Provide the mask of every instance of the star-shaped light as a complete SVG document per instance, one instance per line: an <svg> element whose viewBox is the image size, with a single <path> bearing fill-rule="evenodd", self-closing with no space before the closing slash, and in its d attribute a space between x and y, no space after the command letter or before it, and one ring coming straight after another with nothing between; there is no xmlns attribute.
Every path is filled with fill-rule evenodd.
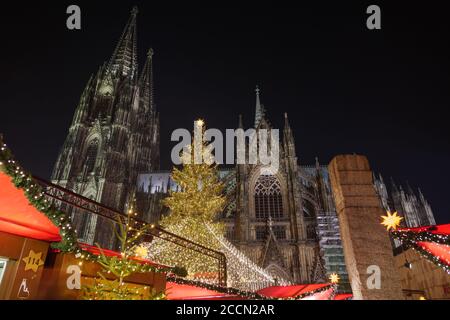
<svg viewBox="0 0 450 320"><path fill-rule="evenodd" d="M383 221L380 223L383 225L387 228L388 232L390 229L395 230L396 230L400 224L400 223L403 218L404 217L400 217L397 212L394 212L392 215L390 211L387 211L387 215L386 216L382 216Z"/></svg>
<svg viewBox="0 0 450 320"><path fill-rule="evenodd" d="M331 275L330 273L329 279L331 283L336 284L340 281L340 278L338 274L334 273L332 273Z"/></svg>
<svg viewBox="0 0 450 320"><path fill-rule="evenodd" d="M38 268L44 264L44 262L41 258L42 256L42 252L36 253L32 250L31 249L28 255L28 256L22 259L25 263L25 268L24 270L26 271L31 269L33 272L37 272Z"/></svg>
<svg viewBox="0 0 450 320"><path fill-rule="evenodd" d="M135 255L140 258L146 258L148 255L148 248L145 246L141 245L137 247L136 247L134 251Z"/></svg>
<svg viewBox="0 0 450 320"><path fill-rule="evenodd" d="M205 123L203 119L198 119L197 121L196 119L196 123L199 127L203 127L204 123Z"/></svg>

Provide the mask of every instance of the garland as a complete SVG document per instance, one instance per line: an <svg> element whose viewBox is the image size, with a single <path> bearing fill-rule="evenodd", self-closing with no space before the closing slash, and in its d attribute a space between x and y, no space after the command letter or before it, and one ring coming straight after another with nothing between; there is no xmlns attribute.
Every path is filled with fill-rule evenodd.
<svg viewBox="0 0 450 320"><path fill-rule="evenodd" d="M60 242L51 243L52 248L65 253L74 253L76 257L88 261L97 262L101 259L101 255L96 255L82 249L78 244L76 235L70 221L70 217L63 211L55 208L46 198L41 186L35 182L31 175L24 170L14 158L11 151L4 142L0 133L0 170L10 176L14 185L22 191L30 203L32 205L49 219L54 225L58 227L61 238ZM172 267L159 266L144 264L141 270L145 272L179 272Z"/></svg>
<svg viewBox="0 0 450 320"><path fill-rule="evenodd" d="M64 252L73 252L78 248L76 239L77 239L70 222L69 218L63 211L55 209L45 197L41 187L33 180L30 174L26 173L14 159L12 153L4 142L0 134L0 169L5 173L11 177L12 182L17 188L21 189L26 197L32 205L50 219L53 224L59 228L61 239L61 241L57 243L52 243L52 247L60 250Z"/></svg>
<svg viewBox="0 0 450 320"><path fill-rule="evenodd" d="M393 231L392 234L395 238L402 242L406 247L411 248L433 263L437 266L445 270L450 275L450 265L445 262L424 248L417 244L417 242L432 242L444 245L450 245L450 235L444 235L434 234L431 232L436 230L433 226L422 232L403 231Z"/></svg>
<svg viewBox="0 0 450 320"><path fill-rule="evenodd" d="M306 297L322 292L329 290L331 288L333 288L333 293L331 296L330 300L333 300L335 295L336 289L337 288L336 284L330 284L324 287L299 295L295 297L283 298L279 298L267 297L254 292L245 291L234 288L228 287L224 287L212 284L205 283L193 280L184 279L170 275L168 275L167 280L169 282L173 282L178 284L194 286L223 293L223 294L236 295L247 298L253 300L300 300Z"/></svg>
<svg viewBox="0 0 450 320"><path fill-rule="evenodd" d="M61 237L61 241L52 243L51 247L59 251L66 253L74 253L76 257L89 261L98 262L102 257L83 250L78 244L77 238L68 215L61 210L57 209L46 199L43 191L40 185L33 180L32 176L24 171L14 158L12 153L3 140L0 134L0 170L4 172L11 177L13 184L18 188L22 190L26 197L32 205L50 219L54 225L58 227ZM263 300L269 298L256 293L196 281L179 278L174 275L182 272L176 268L144 264L140 269L144 272L161 272L166 273L173 272L173 275L168 275L167 281L195 286L216 291L221 293L240 296L255 300ZM331 285L291 298L287 298L287 300L298 300L306 297L329 289L336 285Z"/></svg>
<svg viewBox="0 0 450 320"><path fill-rule="evenodd" d="M225 294L233 295L237 295L243 297L254 300L263 300L268 298L258 294L254 292L245 291L234 288L229 287L225 287L213 284L201 282L194 280L185 279L177 277L172 275L167 275L167 281L177 283L177 284L188 285L202 288L219 292Z"/></svg>

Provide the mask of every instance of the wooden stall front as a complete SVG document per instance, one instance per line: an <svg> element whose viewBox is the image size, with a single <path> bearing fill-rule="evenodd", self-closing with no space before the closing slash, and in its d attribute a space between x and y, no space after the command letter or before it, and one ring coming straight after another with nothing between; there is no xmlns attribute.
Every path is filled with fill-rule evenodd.
<svg viewBox="0 0 450 320"><path fill-rule="evenodd" d="M93 283L94 278L98 278L98 272L102 272L102 267L97 263L78 258L74 254L57 252L51 250L47 258L40 287L40 292L39 299L46 299L71 300L82 298L82 287ZM157 293L164 291L166 284L166 274L162 273L147 272L145 273L136 273L126 278L126 283L131 286L139 287L143 287L145 293L144 300L149 294L153 288ZM108 274L104 273L107 279L114 280L114 277L109 277Z"/></svg>

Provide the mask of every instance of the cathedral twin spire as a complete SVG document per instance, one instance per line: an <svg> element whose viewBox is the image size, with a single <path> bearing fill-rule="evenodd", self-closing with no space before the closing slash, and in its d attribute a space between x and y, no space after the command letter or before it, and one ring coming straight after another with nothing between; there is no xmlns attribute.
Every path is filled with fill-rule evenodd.
<svg viewBox="0 0 450 320"><path fill-rule="evenodd" d="M111 76L118 79L125 77L131 80L133 84L137 84L139 89L137 92L144 100L146 105L151 109L153 108L153 78L152 65L153 49L150 48L147 54L147 58L141 73L138 78L137 40L137 18L138 10L136 6L132 10L130 16L113 53L107 65L106 72Z"/></svg>
<svg viewBox="0 0 450 320"><path fill-rule="evenodd" d="M137 51L137 19L138 9L136 6L132 9L130 17L112 55L108 64L108 69L112 74L124 76L129 76L133 79L137 79L138 66ZM151 62L153 54L153 50L149 49L147 56L147 60L144 67L142 75L139 78L151 86Z"/></svg>
<svg viewBox="0 0 450 320"><path fill-rule="evenodd" d="M153 50L154 49L150 48L147 53L147 58L145 63L141 74L139 78L138 84L142 91L141 94L145 101L152 107L153 105L153 75L152 64Z"/></svg>
<svg viewBox="0 0 450 320"><path fill-rule="evenodd" d="M131 76L132 80L136 78L137 70L137 27L136 23L138 10L136 6L131 10L131 15L108 64L108 69L112 74L126 76Z"/></svg>

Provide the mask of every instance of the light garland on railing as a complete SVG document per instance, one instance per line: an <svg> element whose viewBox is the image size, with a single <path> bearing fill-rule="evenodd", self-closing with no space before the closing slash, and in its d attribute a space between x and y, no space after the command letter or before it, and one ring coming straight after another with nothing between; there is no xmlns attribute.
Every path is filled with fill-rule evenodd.
<svg viewBox="0 0 450 320"><path fill-rule="evenodd" d="M58 251L66 253L73 253L77 259L81 259L85 261L99 262L102 256L94 254L87 251L80 246L77 241L76 231L73 227L70 219L66 213L54 207L46 197L41 186L24 170L14 158L12 153L2 139L0 134L0 170L10 176L14 185L21 190L32 205L50 219L53 224L59 228L59 232L61 236L61 241L50 244L52 248ZM144 264L141 269L145 272L173 272L174 268L163 266Z"/></svg>
<svg viewBox="0 0 450 320"><path fill-rule="evenodd" d="M274 286L275 282L275 278L262 268L257 265L246 256L243 252L238 249L222 235L215 233L213 229L210 225L206 224L207 229L214 238L220 245L220 251L224 253L227 259L228 281L230 286L237 287L249 290L248 286L253 284L257 286L250 290L261 289L269 284ZM285 279L277 279L277 285L289 285L291 283Z"/></svg>

